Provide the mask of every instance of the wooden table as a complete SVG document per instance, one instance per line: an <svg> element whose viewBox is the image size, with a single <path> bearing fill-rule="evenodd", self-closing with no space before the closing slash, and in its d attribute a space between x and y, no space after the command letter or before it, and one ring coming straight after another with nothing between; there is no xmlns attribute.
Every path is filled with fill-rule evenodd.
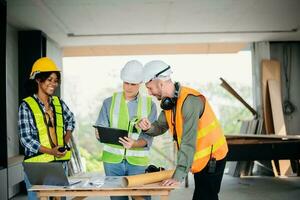
<svg viewBox="0 0 300 200"><path fill-rule="evenodd" d="M113 177L115 178L114 182L106 181L103 186L99 187L94 187L89 185L89 180L85 179L80 183L73 186L63 187L65 186L51 186L39 185L35 185L29 190L32 191L37 192L38 197L42 200L46 200L50 197L75 197L76 200L83 199L87 197L102 196L151 196L153 195L160 196L160 199L167 200L171 191L172 190L180 186L162 186L158 183L150 184L142 186L127 188L121 186L121 177ZM110 177L106 177L106 178L112 178Z"/></svg>

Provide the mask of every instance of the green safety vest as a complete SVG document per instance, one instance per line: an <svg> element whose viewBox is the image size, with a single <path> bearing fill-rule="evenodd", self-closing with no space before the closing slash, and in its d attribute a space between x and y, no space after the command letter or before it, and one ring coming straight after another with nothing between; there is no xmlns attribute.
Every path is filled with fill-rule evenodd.
<svg viewBox="0 0 300 200"><path fill-rule="evenodd" d="M34 117L34 120L38 131L38 135L39 141L41 145L47 148L52 149L52 147L50 141L49 130L46 121L45 115L42 109L39 104L34 97L28 97L23 100L24 101L25 101L29 107ZM64 122L63 118L61 102L57 96L53 96L53 100L52 102L54 106L55 119L55 124L57 140L58 146L64 146ZM34 156L31 157L24 160L24 162L43 162L62 161L66 161L70 160L71 156L71 151L67 151L67 152L64 157L58 158L52 155L43 153L39 153Z"/></svg>
<svg viewBox="0 0 300 200"><path fill-rule="evenodd" d="M124 130L128 130L130 138L137 140L139 136L140 130L136 133L132 132L135 122L143 117L148 117L151 111L151 97L147 97L138 95L138 104L136 116L134 119L130 120L129 117L129 113L127 105L124 96L123 91L118 93L114 93L111 104L110 111L110 127L114 128L118 128ZM125 149L123 146L110 144L104 144L102 158L103 161L109 163L120 163L124 158L131 164L135 165L144 166L148 165L149 161L149 151L142 148L135 148Z"/></svg>

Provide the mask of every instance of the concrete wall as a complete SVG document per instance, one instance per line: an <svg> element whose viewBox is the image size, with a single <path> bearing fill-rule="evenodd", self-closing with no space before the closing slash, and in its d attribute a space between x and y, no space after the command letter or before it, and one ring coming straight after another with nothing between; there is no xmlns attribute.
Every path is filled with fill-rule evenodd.
<svg viewBox="0 0 300 200"><path fill-rule="evenodd" d="M18 44L17 29L9 25L7 27L7 38L6 57L7 61L6 68L7 86L6 84L7 116L7 138L8 154L8 158L19 155L19 147L18 128L17 124L18 116Z"/></svg>
<svg viewBox="0 0 300 200"><path fill-rule="evenodd" d="M289 60L291 64L289 82L290 80L290 101L292 102L296 109L291 115L284 115L287 132L289 135L293 135L300 134L300 125L299 121L300 117L300 94L299 90L300 80L300 42L257 42L252 44L251 51L252 49L253 83L254 105L259 114L260 117L262 117L262 113L261 80L261 59L274 59L280 61L281 67L281 77L282 97L282 101L286 100L287 95L287 91L286 87L284 66L284 58L288 58L284 54L285 48L289 47L291 51L291 56Z"/></svg>
<svg viewBox="0 0 300 200"><path fill-rule="evenodd" d="M46 51L47 58L48 57L52 58L61 70L62 70L62 60L63 54L62 49L56 42L49 38L47 38Z"/></svg>
<svg viewBox="0 0 300 200"><path fill-rule="evenodd" d="M22 159L19 155L19 144L18 127L17 123L18 119L18 40L17 29L10 25L7 25L6 52L6 91L7 113L7 141L8 163L8 194L9 198L13 196L18 193L20 189L18 184L23 180Z"/></svg>
<svg viewBox="0 0 300 200"><path fill-rule="evenodd" d="M262 102L262 98L261 79L261 61L264 59L270 59L270 51L269 42L256 42L251 45L252 59L252 85L253 97L254 107L258 113L259 117L263 118Z"/></svg>
<svg viewBox="0 0 300 200"><path fill-rule="evenodd" d="M293 135L300 134L300 125L299 121L300 117L300 92L299 88L300 82L300 42L270 42L270 51L271 59L275 59L280 61L281 67L281 78L282 96L283 102L287 97L287 90L286 85L287 87L285 76L285 72L284 68L286 68L290 63L290 69L288 69L287 74L289 76L290 88L290 100L296 109L293 113L289 115L285 115L285 120L287 131L289 135ZM289 55L286 54L291 54Z"/></svg>
<svg viewBox="0 0 300 200"><path fill-rule="evenodd" d="M47 38L46 51L46 56L49 57L54 60L54 61L61 70L62 70L62 62L63 52L61 47L54 41L49 38ZM55 94L55 95L60 96L61 96L61 91L60 87L61 87L60 85L59 88L56 89ZM63 78L61 83L63 84Z"/></svg>

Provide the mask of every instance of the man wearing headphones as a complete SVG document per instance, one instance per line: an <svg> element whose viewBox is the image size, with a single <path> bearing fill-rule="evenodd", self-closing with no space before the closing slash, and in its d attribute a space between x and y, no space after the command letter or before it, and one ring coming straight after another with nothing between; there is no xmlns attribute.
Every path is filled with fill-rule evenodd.
<svg viewBox="0 0 300 200"><path fill-rule="evenodd" d="M193 199L211 200L217 200L220 189L222 179L226 161L226 155L228 151L227 143L220 124L206 98L199 92L190 88L182 86L178 83L173 83L169 76L172 74L171 67L162 61L156 60L148 63L144 66L144 81L150 95L154 96L161 101L161 107L163 110L160 114L158 120L152 123L146 118L142 118L136 126L141 129L147 134L153 136L161 135L169 130L177 144L178 150L176 170L171 179L164 180L162 185L167 186L176 184L184 179L190 170L194 174L195 186L195 190L193 195Z"/></svg>

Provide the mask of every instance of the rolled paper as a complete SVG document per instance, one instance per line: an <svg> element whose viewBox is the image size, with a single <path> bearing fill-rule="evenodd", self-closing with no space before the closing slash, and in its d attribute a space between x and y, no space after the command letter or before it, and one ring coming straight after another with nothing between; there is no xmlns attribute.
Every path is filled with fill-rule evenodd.
<svg viewBox="0 0 300 200"><path fill-rule="evenodd" d="M122 180L122 186L125 187L131 187L144 185L148 184L162 181L166 179L172 178L172 176L175 170L166 170L162 171L143 174L128 176L123 177Z"/></svg>

